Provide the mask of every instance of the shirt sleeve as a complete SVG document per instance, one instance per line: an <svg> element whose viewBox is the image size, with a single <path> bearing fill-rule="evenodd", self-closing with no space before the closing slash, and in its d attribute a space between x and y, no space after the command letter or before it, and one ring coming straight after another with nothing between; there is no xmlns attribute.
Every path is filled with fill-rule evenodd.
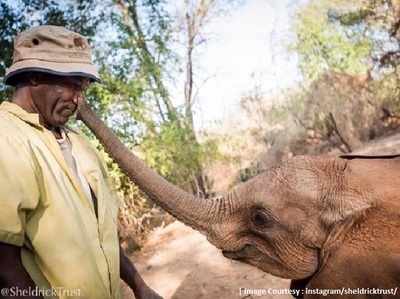
<svg viewBox="0 0 400 299"><path fill-rule="evenodd" d="M27 144L16 139L16 138L0 135L0 242L2 242L18 246L22 246L24 242L25 230L27 214L36 208L39 200L39 189L34 168L34 156Z"/></svg>

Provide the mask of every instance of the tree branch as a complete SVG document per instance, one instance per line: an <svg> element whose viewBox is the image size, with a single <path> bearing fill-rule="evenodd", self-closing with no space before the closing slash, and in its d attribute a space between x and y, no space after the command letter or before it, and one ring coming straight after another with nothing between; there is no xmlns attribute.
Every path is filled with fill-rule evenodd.
<svg viewBox="0 0 400 299"><path fill-rule="evenodd" d="M335 119L332 113L330 112L328 116L329 116L329 120L332 126L333 131L334 131L339 138L342 143L345 147L348 152L352 152L352 149L350 145L345 139L342 135L339 130Z"/></svg>

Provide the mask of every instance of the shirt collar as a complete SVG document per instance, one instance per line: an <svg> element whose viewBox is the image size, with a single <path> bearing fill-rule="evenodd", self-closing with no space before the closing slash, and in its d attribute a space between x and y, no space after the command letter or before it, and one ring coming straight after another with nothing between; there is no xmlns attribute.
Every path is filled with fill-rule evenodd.
<svg viewBox="0 0 400 299"><path fill-rule="evenodd" d="M35 113L29 113L22 108L16 104L8 101L3 101L0 106L0 110L6 111L26 122L37 127L43 128L39 121L39 114Z"/></svg>

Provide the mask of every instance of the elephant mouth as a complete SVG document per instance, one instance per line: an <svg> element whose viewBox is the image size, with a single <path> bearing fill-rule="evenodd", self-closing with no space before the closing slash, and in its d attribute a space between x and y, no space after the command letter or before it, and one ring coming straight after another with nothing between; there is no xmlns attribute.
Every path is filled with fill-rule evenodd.
<svg viewBox="0 0 400 299"><path fill-rule="evenodd" d="M245 246L240 249L241 250L233 251L229 251L223 250L222 253L224 256L225 257L234 260L244 260L247 256L248 258L248 252L251 247L251 245L245 245Z"/></svg>
<svg viewBox="0 0 400 299"><path fill-rule="evenodd" d="M233 251L222 251L223 256L229 259L236 260L240 260L240 258L237 254L237 252Z"/></svg>
<svg viewBox="0 0 400 299"><path fill-rule="evenodd" d="M255 245L247 244L240 249L236 251L232 251L222 250L222 253L224 257L234 260L248 263L256 265L261 262L266 263L271 266L273 265L278 266L282 266L278 258L272 255L265 252L261 252ZM251 261L256 261L255 264ZM267 272L269 270L263 270Z"/></svg>

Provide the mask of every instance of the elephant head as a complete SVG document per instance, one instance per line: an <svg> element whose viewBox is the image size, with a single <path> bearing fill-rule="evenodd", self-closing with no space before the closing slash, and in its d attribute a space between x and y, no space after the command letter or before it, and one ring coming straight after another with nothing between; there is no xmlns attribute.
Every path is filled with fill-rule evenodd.
<svg viewBox="0 0 400 299"><path fill-rule="evenodd" d="M242 261L254 265L264 271L283 278L300 279L308 277L317 271L324 251L369 208L375 207L379 198L379 192L384 193L392 182L392 188L399 188L399 179L389 180L382 174L379 177L385 187L380 189L373 187L376 173L382 173L379 168L389 166L378 162L370 164L348 159L328 157L295 157L280 166L260 174L247 182L237 186L231 191L218 197L210 199L198 198L171 184L148 167L118 140L115 136L90 109L84 102L79 113L80 117L99 139L110 155L130 178L135 183L158 204L181 221L206 235L208 240L222 251L226 257Z"/></svg>

